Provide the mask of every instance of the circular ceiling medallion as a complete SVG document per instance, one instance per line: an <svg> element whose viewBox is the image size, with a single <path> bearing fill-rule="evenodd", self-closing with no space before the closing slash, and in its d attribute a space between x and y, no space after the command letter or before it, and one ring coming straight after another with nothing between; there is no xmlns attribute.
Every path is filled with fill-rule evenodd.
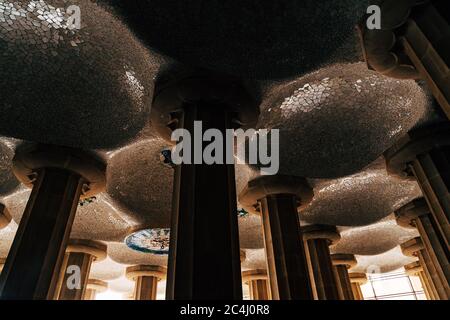
<svg viewBox="0 0 450 320"><path fill-rule="evenodd" d="M144 229L131 234L125 239L125 242L128 247L134 250L147 253L158 254L163 255L168 254L169 250L170 229L166 228L156 228L152 229Z"/></svg>

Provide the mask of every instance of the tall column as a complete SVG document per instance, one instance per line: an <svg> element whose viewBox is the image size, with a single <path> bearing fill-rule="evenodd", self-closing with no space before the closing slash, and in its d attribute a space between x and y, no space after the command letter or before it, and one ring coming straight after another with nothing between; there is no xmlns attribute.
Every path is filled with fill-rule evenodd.
<svg viewBox="0 0 450 320"><path fill-rule="evenodd" d="M442 245L446 255L449 256L450 245L450 197L449 193L450 183L450 123L446 122L418 130L411 131L396 144L385 153L385 156L389 170L394 173L404 174L405 173L414 175L430 208L438 238Z"/></svg>
<svg viewBox="0 0 450 320"><path fill-rule="evenodd" d="M335 227L323 225L309 225L301 227L301 229L305 243L310 272L311 284L314 294L315 299L320 300L339 300L339 293L331 259L330 254L329 246L335 242L339 241L340 237Z"/></svg>
<svg viewBox="0 0 450 320"><path fill-rule="evenodd" d="M212 129L219 135L225 138L227 129L235 128L240 124L256 123L257 109L241 85L233 79L202 74L177 80L168 86L158 85L152 111L152 121L159 133L168 140L173 129L184 129L190 135L192 142L188 147L185 139L183 153L188 159L175 168L170 245L166 299L242 299L242 291L240 262L234 164L225 164L221 158L218 163L207 164L202 160L203 152L210 142L200 141L205 130ZM228 155L227 160L234 161L233 155L226 154L230 151L224 145L223 150L215 150L216 154Z"/></svg>
<svg viewBox="0 0 450 320"><path fill-rule="evenodd" d="M58 284L60 285L57 299L62 300L83 300L88 283L91 266L94 261L101 261L105 259L107 255L107 246L100 242L91 240L77 239L71 239L66 249L66 257L60 273L60 279L63 279ZM75 288L73 286L73 276L79 269L79 282Z"/></svg>
<svg viewBox="0 0 450 320"><path fill-rule="evenodd" d="M416 261L411 263L404 266L405 271L408 276L415 276L419 278L423 289L425 294L427 298L427 300L437 300L434 296L433 290L432 290L427 277L424 273L424 269L421 265L419 261Z"/></svg>
<svg viewBox="0 0 450 320"><path fill-rule="evenodd" d="M405 256L415 257L419 258L420 265L423 267L425 275L427 276L428 282L430 285L431 296L435 296L437 300L448 300L449 298L447 295L444 285L441 280L437 273L437 271L424 246L419 236L402 244L401 247L402 251Z"/></svg>
<svg viewBox="0 0 450 320"><path fill-rule="evenodd" d="M21 182L33 189L30 196L0 278L0 299L51 299L56 285L58 275L55 271L60 269L75 213L80 197L90 197L103 190L105 185L104 172L104 164L92 158L88 155L78 150L67 148L43 145L28 145L16 152L14 159L14 172Z"/></svg>
<svg viewBox="0 0 450 320"><path fill-rule="evenodd" d="M354 267L357 263L354 255L350 254L332 254L331 257L334 268L335 277L338 283L338 287L340 300L354 300L353 292L348 271L348 269Z"/></svg>
<svg viewBox="0 0 450 320"><path fill-rule="evenodd" d="M136 265L134 266L127 267L126 271L126 275L128 279L135 281L134 300L156 300L157 292L157 284L159 280L166 278L167 269L161 266L147 265Z"/></svg>
<svg viewBox="0 0 450 320"><path fill-rule="evenodd" d="M85 293L83 299L84 300L96 300L96 296L98 292L99 293L106 291L108 287L108 283L104 281L96 279L89 279L87 284Z"/></svg>
<svg viewBox="0 0 450 320"><path fill-rule="evenodd" d="M385 0L381 5L381 29L368 30L365 18L361 21L360 27L364 56L369 67L385 75L402 79L408 78L413 79L421 78L425 80L432 93L446 114L450 118L450 79L449 75L450 29L450 22L447 14L448 10L446 1L409 1Z"/></svg>
<svg viewBox="0 0 450 320"><path fill-rule="evenodd" d="M250 297L251 300L271 300L269 287L267 271L260 269L256 269L254 270L250 270L242 272L242 279L243 283L247 283L249 287Z"/></svg>
<svg viewBox="0 0 450 320"><path fill-rule="evenodd" d="M415 227L419 232L423 244L427 253L433 264L440 281L444 286L446 293L450 298L450 257L449 252L443 240L440 236L439 231L425 199L421 198L415 200L396 211L396 215L398 224L405 227Z"/></svg>
<svg viewBox="0 0 450 320"><path fill-rule="evenodd" d="M303 241L299 223L297 207L306 205L313 197L313 193L305 179L297 177L277 175L278 176L261 176L249 182L240 195L239 200L248 212L260 212L262 217L264 239L271 293L273 300L312 300L313 296Z"/></svg>
<svg viewBox="0 0 450 320"><path fill-rule="evenodd" d="M4 227L8 226L11 220L11 217L7 209L4 205L0 203L0 229L4 228Z"/></svg>
<svg viewBox="0 0 450 320"><path fill-rule="evenodd" d="M353 273L349 273L349 276L351 284L354 300L364 300L364 297L361 290L361 285L364 285L368 281L365 273L359 273L351 272Z"/></svg>

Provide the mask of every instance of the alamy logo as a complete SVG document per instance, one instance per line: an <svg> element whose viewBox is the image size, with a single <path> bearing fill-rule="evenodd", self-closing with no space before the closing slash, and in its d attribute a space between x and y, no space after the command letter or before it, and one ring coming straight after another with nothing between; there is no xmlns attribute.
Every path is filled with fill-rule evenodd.
<svg viewBox="0 0 450 320"><path fill-rule="evenodd" d="M73 290L77 290L81 289L81 271L79 266L75 265L69 265L66 270L66 273L70 275L67 278L66 284L68 289Z"/></svg>
<svg viewBox="0 0 450 320"><path fill-rule="evenodd" d="M381 8L377 5L370 5L367 9L367 14L371 14L370 15L367 19L366 23L367 29L372 30L377 29L381 29Z"/></svg>
<svg viewBox="0 0 450 320"><path fill-rule="evenodd" d="M185 129L177 129L172 132L171 140L178 142L171 152L171 160L175 165L186 164L206 164L210 165L215 164L249 164L258 165L262 175L275 175L279 169L279 129L273 129L270 130L264 129L257 130L249 129L245 131L242 129L227 129L224 136L220 130L216 129L208 129L203 133L201 121L194 121L194 134L192 138L189 131ZM234 152L237 148L236 157ZM205 146L204 147L204 143L209 143Z"/></svg>

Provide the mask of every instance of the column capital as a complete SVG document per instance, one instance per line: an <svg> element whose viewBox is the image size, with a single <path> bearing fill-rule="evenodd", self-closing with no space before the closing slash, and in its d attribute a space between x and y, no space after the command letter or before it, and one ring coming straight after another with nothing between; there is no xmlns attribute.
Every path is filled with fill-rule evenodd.
<svg viewBox="0 0 450 320"><path fill-rule="evenodd" d="M425 215L430 214L430 210L426 201L423 197L414 200L395 211L395 215L396 219L398 225L407 228L416 228L413 221L421 216Z"/></svg>
<svg viewBox="0 0 450 320"><path fill-rule="evenodd" d="M409 132L384 153L384 156L386 160L388 171L397 174L402 174L406 168L407 164L415 160L416 156L420 154L425 154L435 148L440 148L446 146L450 146L450 123L445 122L414 130Z"/></svg>
<svg viewBox="0 0 450 320"><path fill-rule="evenodd" d="M242 276L243 282L247 282L255 280L268 280L268 275L267 270L263 269L252 269L254 270L249 270L242 272Z"/></svg>
<svg viewBox="0 0 450 320"><path fill-rule="evenodd" d="M367 280L367 275L364 273L358 273L352 272L354 273L349 273L350 282L352 283L356 283L360 285L367 283L368 279Z"/></svg>
<svg viewBox="0 0 450 320"><path fill-rule="evenodd" d="M126 277L131 280L135 280L138 277L144 277L146 276L151 277L155 277L159 280L165 279L167 271L166 267L154 265L135 265L126 268Z"/></svg>
<svg viewBox="0 0 450 320"><path fill-rule="evenodd" d="M66 249L66 253L83 253L88 254L93 256L95 261L101 261L105 259L107 255L107 245L101 242L92 240L82 239L70 239Z"/></svg>
<svg viewBox="0 0 450 320"><path fill-rule="evenodd" d="M0 203L0 229L1 229L7 226L10 222L12 218L8 210L4 204Z"/></svg>
<svg viewBox="0 0 450 320"><path fill-rule="evenodd" d="M331 257L332 262L333 266L337 266L342 265L347 267L347 269L349 269L357 265L357 261L354 255L352 254L332 254Z"/></svg>
<svg viewBox="0 0 450 320"><path fill-rule="evenodd" d="M151 112L152 123L159 134L168 142L173 143L170 138L174 123L183 110L185 103L210 102L211 106L215 105L228 110L236 114L235 124L245 127L252 127L256 124L259 113L259 109L257 104L242 84L240 80L234 77L212 74L207 71L196 70L187 74L180 75L173 81L165 83L157 83L155 87L155 96Z"/></svg>
<svg viewBox="0 0 450 320"><path fill-rule="evenodd" d="M66 147L40 144L28 144L18 149L13 160L13 171L19 181L20 181L28 187L32 188L38 170L44 168L57 168L67 170L78 174L85 180L85 184L82 190L81 198L85 198L90 197L105 190L106 181L105 174L106 165L93 154L78 149Z"/></svg>
<svg viewBox="0 0 450 320"><path fill-rule="evenodd" d="M335 226L314 224L301 227L301 234L303 235L303 239L305 240L324 239L329 241L331 245L337 243L340 239L340 235L337 230Z"/></svg>
<svg viewBox="0 0 450 320"><path fill-rule="evenodd" d="M299 202L298 207L303 207L311 201L314 194L312 189L305 178L301 177L282 175L274 175L270 176L260 176L248 182L247 186L242 191L239 196L239 203L249 212L259 214L258 201L264 198L264 197L272 195L285 194L296 196Z"/></svg>
<svg viewBox="0 0 450 320"><path fill-rule="evenodd" d="M95 291L98 293L106 291L108 287L108 283L105 281L104 281L97 279L89 279L87 285L86 289L94 290Z"/></svg>
<svg viewBox="0 0 450 320"><path fill-rule="evenodd" d="M424 249L424 245L420 237L416 237L416 238L411 239L400 245L403 255L413 257L417 256L418 252Z"/></svg>
<svg viewBox="0 0 450 320"><path fill-rule="evenodd" d="M421 266L419 261L415 261L404 266L404 268L406 272L406 274L412 276L412 275L416 275L420 272L424 271L423 267Z"/></svg>

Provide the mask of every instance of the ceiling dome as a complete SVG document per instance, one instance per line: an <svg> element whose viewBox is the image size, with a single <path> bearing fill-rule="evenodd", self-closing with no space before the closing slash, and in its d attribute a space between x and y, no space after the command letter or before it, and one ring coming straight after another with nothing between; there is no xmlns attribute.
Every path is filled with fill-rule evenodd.
<svg viewBox="0 0 450 320"><path fill-rule="evenodd" d="M21 0L0 0L0 67L2 74L0 82L1 101L0 134L40 142L86 148L108 147L120 145L138 133L149 116L153 92L153 82L159 63L120 21L90 0L74 0L69 2L62 0L29 1ZM80 8L80 27L73 23L76 12L68 10L69 5Z"/></svg>
<svg viewBox="0 0 450 320"><path fill-rule="evenodd" d="M428 101L421 88L412 80L397 80L385 77L367 69L365 63L339 64L324 68L291 82L275 86L265 94L258 123L258 128L280 129L279 147L280 153L280 174L294 175L315 178L331 178L344 176L359 171L376 159L412 127L424 114Z"/></svg>
<svg viewBox="0 0 450 320"><path fill-rule="evenodd" d="M355 25L365 13L369 0L326 0L316 1L312 0L242 1L203 1L197 0L186 2L174 0L102 0L112 5L132 29L151 47L182 62L226 73L253 78L282 78L300 74L313 69L333 56L352 34Z"/></svg>
<svg viewBox="0 0 450 320"><path fill-rule="evenodd" d="M420 196L421 192L418 184L414 181L406 180L393 176L388 175L385 169L374 169L370 169L345 177L321 182L316 184L314 191L314 197L307 207L300 212L301 219L309 223L334 225L341 226L362 226L371 224L387 216L403 205Z"/></svg>
<svg viewBox="0 0 450 320"><path fill-rule="evenodd" d="M342 239L329 248L332 253L345 253L361 255L376 255L384 253L405 242L413 238L418 236L417 230L404 228L396 224L395 216L391 215L369 226L338 228Z"/></svg>
<svg viewBox="0 0 450 320"><path fill-rule="evenodd" d="M361 255L357 255L356 258L358 262L356 266L351 269L351 272L372 273L376 274L392 272L401 268L405 265L413 262L417 260L417 258L409 257L403 255L401 251L400 246L398 246L384 253L378 255L368 256Z"/></svg>

